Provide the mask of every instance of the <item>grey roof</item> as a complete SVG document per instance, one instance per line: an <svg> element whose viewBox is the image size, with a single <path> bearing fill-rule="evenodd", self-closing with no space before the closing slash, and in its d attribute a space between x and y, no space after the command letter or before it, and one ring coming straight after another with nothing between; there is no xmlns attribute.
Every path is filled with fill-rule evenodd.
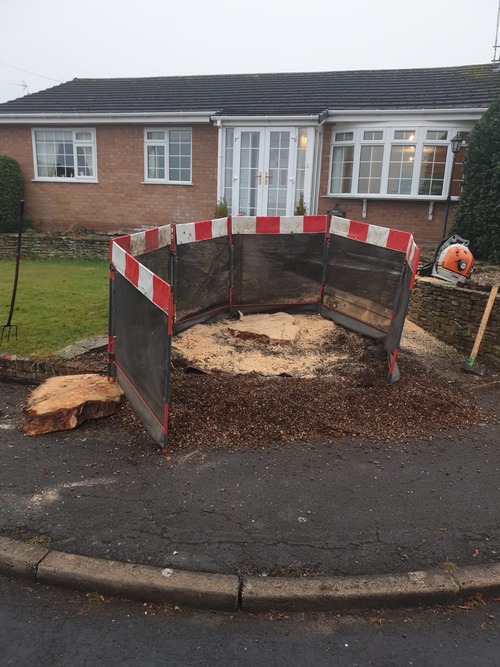
<svg viewBox="0 0 500 667"><path fill-rule="evenodd" d="M319 114L326 109L345 110L369 110L481 108L488 107L500 91L500 71L491 64L466 66L400 70L376 70L300 73L281 73L104 79L77 79L0 105L0 114L62 113L91 113L95 114L156 112L161 113L188 111L214 111L226 115L278 115Z"/></svg>

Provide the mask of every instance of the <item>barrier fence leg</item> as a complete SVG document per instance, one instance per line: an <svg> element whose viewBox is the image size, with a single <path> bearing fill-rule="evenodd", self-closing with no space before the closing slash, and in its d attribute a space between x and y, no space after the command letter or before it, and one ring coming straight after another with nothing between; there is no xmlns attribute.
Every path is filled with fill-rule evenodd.
<svg viewBox="0 0 500 667"><path fill-rule="evenodd" d="M110 268L109 295L108 331L108 343L107 366L107 375L109 379L114 381L116 378L115 353L115 325L114 308L115 296L114 292L115 284L115 267L111 263Z"/></svg>
<svg viewBox="0 0 500 667"><path fill-rule="evenodd" d="M320 311L322 304L323 306L324 293L327 277L330 243L330 237L328 228L325 235L323 250L322 263L322 274L319 297L318 311Z"/></svg>

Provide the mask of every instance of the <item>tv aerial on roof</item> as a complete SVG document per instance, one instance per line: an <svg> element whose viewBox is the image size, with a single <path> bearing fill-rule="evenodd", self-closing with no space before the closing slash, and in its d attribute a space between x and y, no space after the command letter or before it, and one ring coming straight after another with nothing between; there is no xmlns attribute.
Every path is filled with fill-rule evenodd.
<svg viewBox="0 0 500 667"><path fill-rule="evenodd" d="M498 57L498 53L500 48L500 44L498 42L499 35L500 15L500 0L499 1L497 15L496 32L495 39L495 43L493 47L494 51L493 64L498 65L500 64L500 58Z"/></svg>

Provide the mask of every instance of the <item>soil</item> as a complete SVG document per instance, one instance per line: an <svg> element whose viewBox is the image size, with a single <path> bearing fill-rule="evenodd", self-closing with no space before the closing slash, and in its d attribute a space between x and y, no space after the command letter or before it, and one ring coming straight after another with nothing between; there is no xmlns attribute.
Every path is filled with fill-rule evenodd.
<svg viewBox="0 0 500 667"><path fill-rule="evenodd" d="M229 448L275 446L296 440L332 444L339 438L366 438L377 441L399 441L418 435L435 433L453 428L465 428L485 420L475 399L474 391L481 380L458 370L464 358L452 348L438 341L407 320L398 361L402 377L397 384L387 385L387 362L382 348L372 340L334 325L330 335L320 343L324 360L307 378L289 374L266 376L257 371L233 373L216 370L210 373L186 372L194 368L172 368L169 434L169 452L189 447ZM126 425L132 439L149 440L140 421L125 400L118 412L110 418ZM255 341L243 341L233 337L236 346L247 345L247 354L260 345L268 359L302 357L306 353L299 348L291 352L288 346L279 346L277 352ZM86 370L105 370L105 353L84 354L80 359ZM500 376L491 374L486 380L497 382Z"/></svg>
<svg viewBox="0 0 500 667"><path fill-rule="evenodd" d="M489 291L493 285L500 285L500 269L497 267L475 267L471 278L462 286L467 289Z"/></svg>

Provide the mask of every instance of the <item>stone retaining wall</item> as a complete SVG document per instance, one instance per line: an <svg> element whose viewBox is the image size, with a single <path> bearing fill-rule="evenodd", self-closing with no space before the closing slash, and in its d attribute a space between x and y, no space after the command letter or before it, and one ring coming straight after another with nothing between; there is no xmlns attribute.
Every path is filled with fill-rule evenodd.
<svg viewBox="0 0 500 667"><path fill-rule="evenodd" d="M95 373L98 371L92 370L88 370L83 367L82 362L64 360L56 358L40 359L19 356L7 353L0 353L0 380L8 380L20 382L24 382L29 384L42 382L50 377L64 375L71 375L89 372Z"/></svg>
<svg viewBox="0 0 500 667"><path fill-rule="evenodd" d="M458 288L450 284L434 279L421 278L416 281L412 295L408 312L409 319L440 340L451 345L464 353L464 362L469 357L482 317L489 293L466 288ZM500 294L493 307L477 358L484 364L500 365Z"/></svg>
<svg viewBox="0 0 500 667"><path fill-rule="evenodd" d="M24 233L22 237L21 250L21 257L27 259L49 259L63 257L94 259L107 259L109 255L110 236L98 235L87 237L55 236L28 233ZM0 234L0 259L10 259L15 258L17 249L17 234Z"/></svg>

